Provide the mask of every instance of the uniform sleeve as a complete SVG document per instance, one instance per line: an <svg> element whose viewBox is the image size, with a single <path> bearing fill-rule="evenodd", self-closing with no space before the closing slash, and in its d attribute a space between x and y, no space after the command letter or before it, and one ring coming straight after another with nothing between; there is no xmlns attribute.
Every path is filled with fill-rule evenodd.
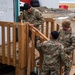
<svg viewBox="0 0 75 75"><path fill-rule="evenodd" d="M61 60L65 65L66 63L64 62L68 61L69 57L62 49L60 53Z"/></svg>
<svg viewBox="0 0 75 75"><path fill-rule="evenodd" d="M62 28L59 32L58 30L59 34L59 41L63 39Z"/></svg>
<svg viewBox="0 0 75 75"><path fill-rule="evenodd" d="M65 52L69 52L74 50L75 48L75 37L74 35L71 39L71 43L70 41L71 45L72 46L70 46L66 48L65 47Z"/></svg>
<svg viewBox="0 0 75 75"><path fill-rule="evenodd" d="M26 18L27 14L28 15L26 11L24 9L23 14L23 18L24 22L29 22Z"/></svg>
<svg viewBox="0 0 75 75"><path fill-rule="evenodd" d="M44 22L45 21L43 17L41 12L37 11L36 11L35 15L36 13L36 20L34 22L34 26L42 25Z"/></svg>
<svg viewBox="0 0 75 75"><path fill-rule="evenodd" d="M47 41L43 41L45 42L39 43L37 44L37 48L39 51L43 49L41 48L46 46L44 45L48 42Z"/></svg>

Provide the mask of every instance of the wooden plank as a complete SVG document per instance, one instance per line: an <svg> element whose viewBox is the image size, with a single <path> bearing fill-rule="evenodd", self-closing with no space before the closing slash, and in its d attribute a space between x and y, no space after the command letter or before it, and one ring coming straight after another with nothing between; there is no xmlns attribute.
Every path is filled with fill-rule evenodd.
<svg viewBox="0 0 75 75"><path fill-rule="evenodd" d="M13 66L17 65L16 64L16 25L13 25Z"/></svg>
<svg viewBox="0 0 75 75"><path fill-rule="evenodd" d="M17 25L16 24L16 22L10 22L0 21L0 26L5 26L6 28L9 24L11 28L12 26L13 28L13 24Z"/></svg>
<svg viewBox="0 0 75 75"><path fill-rule="evenodd" d="M18 29L19 37L18 35L19 39L19 63L21 68L27 67L26 66L26 62L27 64L26 58L26 54L27 56L26 51L26 40L27 42L26 36L26 32L27 34L26 29L26 23L22 24L24 23L20 24Z"/></svg>
<svg viewBox="0 0 75 75"><path fill-rule="evenodd" d="M41 32L44 33L44 25L45 24L41 25Z"/></svg>
<svg viewBox="0 0 75 75"><path fill-rule="evenodd" d="M59 31L59 25L57 24L56 30Z"/></svg>
<svg viewBox="0 0 75 75"><path fill-rule="evenodd" d="M29 26L29 30L33 30L31 29L35 30L35 35L39 36L38 37L42 36L44 39L45 40L49 40L47 37L40 32L39 31L39 30L34 27Z"/></svg>
<svg viewBox="0 0 75 75"><path fill-rule="evenodd" d="M28 60L27 69L27 75L30 75L31 69L31 48L27 49L29 50L28 56Z"/></svg>
<svg viewBox="0 0 75 75"><path fill-rule="evenodd" d="M40 51L40 73L42 71L42 67L43 59L43 53L40 49L39 53ZM42 41L43 37L41 37L41 42L43 42L43 39Z"/></svg>
<svg viewBox="0 0 75 75"><path fill-rule="evenodd" d="M54 31L54 22L55 21L51 22L51 32Z"/></svg>
<svg viewBox="0 0 75 75"><path fill-rule="evenodd" d="M27 31L26 29L27 33L27 37L25 38L27 38L26 49L26 55L27 53L26 57L27 55L26 60L28 60L28 56L29 50L28 51L29 47L30 38L29 35L29 26L27 25L26 27ZM28 64L28 61L27 62Z"/></svg>
<svg viewBox="0 0 75 75"><path fill-rule="evenodd" d="M10 51L10 26L8 24L7 29L7 64L10 65L10 58L11 60Z"/></svg>
<svg viewBox="0 0 75 75"><path fill-rule="evenodd" d="M18 29L18 44L19 48L18 53L18 62L19 66L18 64L19 68L21 65L20 66L21 63L21 59L20 61L21 57L21 53L20 55L21 51L21 40L20 42L21 36L21 27L20 29L21 26L19 24Z"/></svg>
<svg viewBox="0 0 75 75"><path fill-rule="evenodd" d="M26 72L26 68L23 68L23 69L19 67L18 63L15 70L15 75L27 75Z"/></svg>
<svg viewBox="0 0 75 75"><path fill-rule="evenodd" d="M29 26L27 24L27 34L28 32L27 37L27 50L26 48L27 52L27 75L30 75L31 67L31 49L32 49L30 45L29 46L30 41L29 34Z"/></svg>
<svg viewBox="0 0 75 75"><path fill-rule="evenodd" d="M3 25L2 28L2 63L5 64L5 29Z"/></svg>
<svg viewBox="0 0 75 75"><path fill-rule="evenodd" d="M46 36L48 39L48 34L49 28L49 24L48 23L50 22L46 22Z"/></svg>
<svg viewBox="0 0 75 75"><path fill-rule="evenodd" d="M19 53L18 57L19 59L18 58L19 68L21 65L21 53L20 55L21 51L21 40L22 40L21 36L21 32L22 30L20 24L18 27L18 38L19 36L18 41L19 45L18 43L19 47Z"/></svg>
<svg viewBox="0 0 75 75"><path fill-rule="evenodd" d="M32 53L32 57L31 55L32 59L31 61L32 65L31 64L32 67L32 71L34 71L34 69L35 61L34 63L35 57L35 32L36 31L32 30L32 51L31 49Z"/></svg>
<svg viewBox="0 0 75 75"><path fill-rule="evenodd" d="M53 22L55 21L51 18L44 18L46 22Z"/></svg>

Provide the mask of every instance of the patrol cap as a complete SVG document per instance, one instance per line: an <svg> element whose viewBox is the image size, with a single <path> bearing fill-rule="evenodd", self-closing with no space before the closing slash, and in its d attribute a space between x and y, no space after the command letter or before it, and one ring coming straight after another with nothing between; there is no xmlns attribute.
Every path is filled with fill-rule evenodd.
<svg viewBox="0 0 75 75"><path fill-rule="evenodd" d="M27 3L25 3L24 6L24 10L27 10L32 7Z"/></svg>
<svg viewBox="0 0 75 75"><path fill-rule="evenodd" d="M62 27L67 28L69 28L71 23L70 20L64 20L62 23Z"/></svg>
<svg viewBox="0 0 75 75"><path fill-rule="evenodd" d="M52 31L51 34L54 39L57 39L59 37L59 33L56 31Z"/></svg>

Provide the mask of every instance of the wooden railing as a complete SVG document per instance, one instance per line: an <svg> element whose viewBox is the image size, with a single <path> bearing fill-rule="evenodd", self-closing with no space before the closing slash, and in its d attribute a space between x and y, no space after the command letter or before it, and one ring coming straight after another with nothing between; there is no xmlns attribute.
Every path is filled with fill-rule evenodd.
<svg viewBox="0 0 75 75"><path fill-rule="evenodd" d="M26 58L27 55L26 50L27 45L26 44L26 38L27 32L26 34L27 30L26 31L27 27L26 29L26 23L21 23L7 22L0 22L0 62L4 64L11 65L15 67L16 67L16 75L25 75L25 69L27 65L27 59L26 61L27 56ZM17 37L16 32L16 26L18 29L18 42L16 42L16 35Z"/></svg>
<svg viewBox="0 0 75 75"><path fill-rule="evenodd" d="M12 43L12 49L13 49L12 53L13 51L13 56L12 57L15 57L12 59L13 63L12 63L15 67L16 63L16 32L15 34L16 30L16 26L14 22L14 24L6 22L0 22L1 31L2 41L2 46L1 44L2 48L2 56L1 60L3 64L7 64L10 65L11 63L11 56L10 57L11 53L10 55L11 49L10 51L11 47L10 45L11 45L10 43ZM11 42L10 41L11 30L10 32L11 29L10 28L14 29L13 30L12 34L13 32L13 43ZM4 49L7 49L7 59L6 56L6 50ZM5 39L6 37L7 39L6 40L8 41L5 41ZM7 47L7 48L4 47L8 46Z"/></svg>
<svg viewBox="0 0 75 75"><path fill-rule="evenodd" d="M60 27L58 26L60 25L55 25L54 22L54 20L49 18L45 18L45 22L44 25L40 25L40 31L38 30L34 27L29 26L29 23L22 23L6 22L0 22L0 27L1 37L2 35L1 39L2 41L0 45L0 52L1 50L0 58L0 62L4 64L12 65L12 66L16 67L16 75L30 75L30 72L33 71L34 71L35 63L35 48L36 50L35 45L35 36L40 37L41 42L45 40L49 40L50 39L50 35L51 31L57 30L58 31ZM42 54L40 51L40 68L41 70L42 62ZM18 42L16 42L16 35L17 37L16 32L16 28L18 28ZM31 39L29 37L29 30L32 32ZM60 70L61 72L62 74L62 70ZM12 54L12 56L10 55ZM60 75L62 75L61 73ZM11 52L12 50L12 53Z"/></svg>
<svg viewBox="0 0 75 75"><path fill-rule="evenodd" d="M54 30L58 31L59 29L59 25L57 25L59 24L55 25L55 21L51 18L44 18L45 20L44 24L40 26L40 30L46 37L50 38L49 33L50 35L51 31L55 31Z"/></svg>

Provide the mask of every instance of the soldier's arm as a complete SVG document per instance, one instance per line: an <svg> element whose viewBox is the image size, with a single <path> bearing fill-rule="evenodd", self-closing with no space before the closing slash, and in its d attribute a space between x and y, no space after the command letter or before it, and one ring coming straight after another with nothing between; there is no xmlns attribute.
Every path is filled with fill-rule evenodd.
<svg viewBox="0 0 75 75"><path fill-rule="evenodd" d="M74 35L71 39L71 46L70 46L66 48L65 47L65 52L73 51L75 48L75 37Z"/></svg>
<svg viewBox="0 0 75 75"><path fill-rule="evenodd" d="M60 52L61 62L65 65L67 70L69 69L67 68L71 68L70 67L69 61L70 63L70 57L66 54L65 53L62 49Z"/></svg>
<svg viewBox="0 0 75 75"><path fill-rule="evenodd" d="M42 25L44 22L45 21L43 17L41 12L37 11L36 12L35 16L36 14L36 19L38 19L34 21L34 26Z"/></svg>
<svg viewBox="0 0 75 75"><path fill-rule="evenodd" d="M43 48L41 47L45 47L45 44L48 42L46 41L45 41L41 43L37 43L37 48L39 51Z"/></svg>
<svg viewBox="0 0 75 75"><path fill-rule="evenodd" d="M59 41L63 39L62 35L63 37L62 29L58 31L59 33L59 39L58 37Z"/></svg>

